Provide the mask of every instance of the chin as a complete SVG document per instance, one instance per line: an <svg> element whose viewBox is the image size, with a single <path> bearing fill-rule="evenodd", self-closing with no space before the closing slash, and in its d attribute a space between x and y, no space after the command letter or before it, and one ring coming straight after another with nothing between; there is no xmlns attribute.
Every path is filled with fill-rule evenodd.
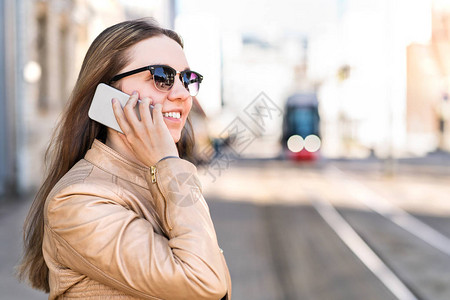
<svg viewBox="0 0 450 300"><path fill-rule="evenodd" d="M171 131L170 133L175 143L176 143L180 140L181 136L181 132L173 132Z"/></svg>

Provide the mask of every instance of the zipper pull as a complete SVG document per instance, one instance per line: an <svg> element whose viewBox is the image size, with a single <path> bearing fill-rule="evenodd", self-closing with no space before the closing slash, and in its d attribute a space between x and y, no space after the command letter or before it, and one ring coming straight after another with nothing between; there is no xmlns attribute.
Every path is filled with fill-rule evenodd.
<svg viewBox="0 0 450 300"><path fill-rule="evenodd" d="M152 166L150 167L151 171L151 181L152 183L156 183L156 167L154 166Z"/></svg>

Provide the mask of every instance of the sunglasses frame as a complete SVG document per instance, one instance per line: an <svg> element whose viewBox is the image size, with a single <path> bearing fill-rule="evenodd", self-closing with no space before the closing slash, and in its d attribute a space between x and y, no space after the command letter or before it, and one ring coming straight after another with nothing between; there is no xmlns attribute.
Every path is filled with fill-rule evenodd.
<svg viewBox="0 0 450 300"><path fill-rule="evenodd" d="M156 68L160 67L163 68L167 68L173 71L175 74L174 79L178 73L180 77L179 77L183 84L186 89L189 93L188 86L188 85L184 80L184 74L188 72L196 74L198 78L199 79L197 79L199 86L203 79L203 76L200 74L194 71L189 70L185 70L180 72L171 67L167 65L150 65L148 66L143 67L133 70L129 71L116 75L110 80L110 84L119 80L125 77L133 75L142 72L146 71L150 71L152 77L154 76L154 72ZM173 87L175 80L167 91L161 90L157 87L156 83L153 78L155 88L160 91L165 92L169 91L169 90ZM192 95L190 96L194 96L196 95Z"/></svg>

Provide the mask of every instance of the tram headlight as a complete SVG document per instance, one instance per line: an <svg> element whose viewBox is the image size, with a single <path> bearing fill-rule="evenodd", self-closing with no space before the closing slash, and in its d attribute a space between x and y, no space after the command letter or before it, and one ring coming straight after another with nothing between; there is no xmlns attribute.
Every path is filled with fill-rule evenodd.
<svg viewBox="0 0 450 300"><path fill-rule="evenodd" d="M292 137L291 135L287 141L287 146L290 151L296 153L296 152L300 152L304 147L305 144L303 139L301 136L297 135L293 135Z"/></svg>
<svg viewBox="0 0 450 300"><path fill-rule="evenodd" d="M315 135L309 135L305 138L304 145L305 149L310 152L315 152L319 150L321 146L321 141L319 137Z"/></svg>

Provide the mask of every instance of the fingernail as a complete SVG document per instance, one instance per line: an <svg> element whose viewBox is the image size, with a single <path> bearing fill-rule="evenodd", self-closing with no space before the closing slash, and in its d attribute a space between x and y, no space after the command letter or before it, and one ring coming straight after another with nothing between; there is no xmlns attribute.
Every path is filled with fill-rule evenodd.
<svg viewBox="0 0 450 300"><path fill-rule="evenodd" d="M133 91L132 95L137 95L137 91Z"/></svg>
<svg viewBox="0 0 450 300"><path fill-rule="evenodd" d="M116 101L116 99L114 98L112 98L111 102L114 104Z"/></svg>

